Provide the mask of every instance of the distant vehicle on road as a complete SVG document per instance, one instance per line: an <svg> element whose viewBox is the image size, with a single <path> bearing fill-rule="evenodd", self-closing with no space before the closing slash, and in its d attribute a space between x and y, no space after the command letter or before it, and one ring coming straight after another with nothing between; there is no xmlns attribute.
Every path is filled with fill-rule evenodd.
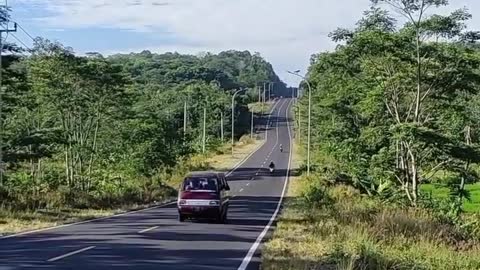
<svg viewBox="0 0 480 270"><path fill-rule="evenodd" d="M274 173L275 167L275 165L273 161L271 161L271 164L270 162L269 167L270 173Z"/></svg>
<svg viewBox="0 0 480 270"><path fill-rule="evenodd" d="M223 173L215 172L192 172L187 175L180 186L177 204L178 206L178 218L181 223L188 218L202 218L213 219L220 223L225 223L227 219L227 215L229 204L229 194L230 188Z"/></svg>

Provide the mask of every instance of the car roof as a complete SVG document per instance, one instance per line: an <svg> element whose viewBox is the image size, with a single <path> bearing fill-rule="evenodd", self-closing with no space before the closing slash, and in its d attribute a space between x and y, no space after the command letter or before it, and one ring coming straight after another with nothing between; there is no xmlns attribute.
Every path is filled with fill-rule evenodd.
<svg viewBox="0 0 480 270"><path fill-rule="evenodd" d="M195 172L191 172L186 175L188 177L192 177L209 176L217 176L222 173L211 171L197 171Z"/></svg>

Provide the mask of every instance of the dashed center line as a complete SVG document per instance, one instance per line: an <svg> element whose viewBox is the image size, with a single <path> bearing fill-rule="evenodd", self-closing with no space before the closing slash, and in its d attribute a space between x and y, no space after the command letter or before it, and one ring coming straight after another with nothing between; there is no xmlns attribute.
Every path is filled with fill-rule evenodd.
<svg viewBox="0 0 480 270"><path fill-rule="evenodd" d="M155 227L151 227L140 231L137 233L141 233L140 234L148 232L156 229L160 227L158 226L153 226Z"/></svg>
<svg viewBox="0 0 480 270"><path fill-rule="evenodd" d="M54 262L68 257L87 251L96 248L96 246L90 246L79 250L68 253L57 257L52 258L46 261L49 262Z"/></svg>

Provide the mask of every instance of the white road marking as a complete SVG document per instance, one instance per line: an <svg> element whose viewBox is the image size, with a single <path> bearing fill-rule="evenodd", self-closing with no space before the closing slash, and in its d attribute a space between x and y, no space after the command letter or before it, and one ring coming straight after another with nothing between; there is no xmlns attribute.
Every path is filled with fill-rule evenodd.
<svg viewBox="0 0 480 270"><path fill-rule="evenodd" d="M247 183L246 186L249 186L250 184L251 183ZM253 179L252 178L252 180L253 180Z"/></svg>
<svg viewBox="0 0 480 270"><path fill-rule="evenodd" d="M158 226L153 226L155 227L151 227L140 231L137 233L141 234L154 230L160 227Z"/></svg>
<svg viewBox="0 0 480 270"><path fill-rule="evenodd" d="M238 269L239 270L246 270L254 255L260 244L267 233L270 229L270 228L277 216L283 201L288 184L289 180L289 174L292 158L291 151L289 151L289 157L288 164L286 172L285 181L282 193L276 209L269 222L265 227L261 234L258 237L255 242L251 247L242 262ZM292 149L292 144L291 127L287 124L290 143L290 149ZM286 119L288 119L289 109L291 106L291 101L287 108L286 115ZM278 134L278 127L277 132ZM277 138L278 140L278 135Z"/></svg>
<svg viewBox="0 0 480 270"><path fill-rule="evenodd" d="M26 235L58 229L88 223L115 218L136 213L148 211L156 209L175 204L177 203L176 198L174 201L159 205L158 206L150 207L138 210L131 211L110 216L98 218L77 222L65 224L60 225L52 227L35 230L18 233L5 236L0 236L0 240ZM258 146L253 152L235 165L232 170L227 173L226 176L230 175L243 164L253 155L257 152L266 144L268 137L268 131L266 131L266 137L263 143ZM274 104L270 113L271 114L280 102ZM269 118L272 116L270 114Z"/></svg>
<svg viewBox="0 0 480 270"><path fill-rule="evenodd" d="M232 170L228 172L225 176L226 177L230 176L231 174L243 164L252 156L256 153L267 143L268 139L268 130L266 130L265 133L266 134L264 142L258 146L255 150L243 159L236 164L234 166ZM271 114L275 108L278 104L279 103L275 103L270 112L269 118L270 120Z"/></svg>
<svg viewBox="0 0 480 270"><path fill-rule="evenodd" d="M242 187L239 191L239 192L243 192L244 190Z"/></svg>
<svg viewBox="0 0 480 270"><path fill-rule="evenodd" d="M68 257L84 252L95 248L97 246L90 246L79 250L68 253L57 257L52 258L46 261L49 262L54 262L65 258Z"/></svg>

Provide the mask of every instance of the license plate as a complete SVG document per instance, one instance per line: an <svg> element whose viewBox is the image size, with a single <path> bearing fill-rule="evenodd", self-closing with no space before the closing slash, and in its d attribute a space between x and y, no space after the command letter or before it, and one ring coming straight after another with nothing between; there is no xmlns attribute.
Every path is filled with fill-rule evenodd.
<svg viewBox="0 0 480 270"><path fill-rule="evenodd" d="M200 212L201 211L201 207L195 207L192 209L196 212Z"/></svg>

